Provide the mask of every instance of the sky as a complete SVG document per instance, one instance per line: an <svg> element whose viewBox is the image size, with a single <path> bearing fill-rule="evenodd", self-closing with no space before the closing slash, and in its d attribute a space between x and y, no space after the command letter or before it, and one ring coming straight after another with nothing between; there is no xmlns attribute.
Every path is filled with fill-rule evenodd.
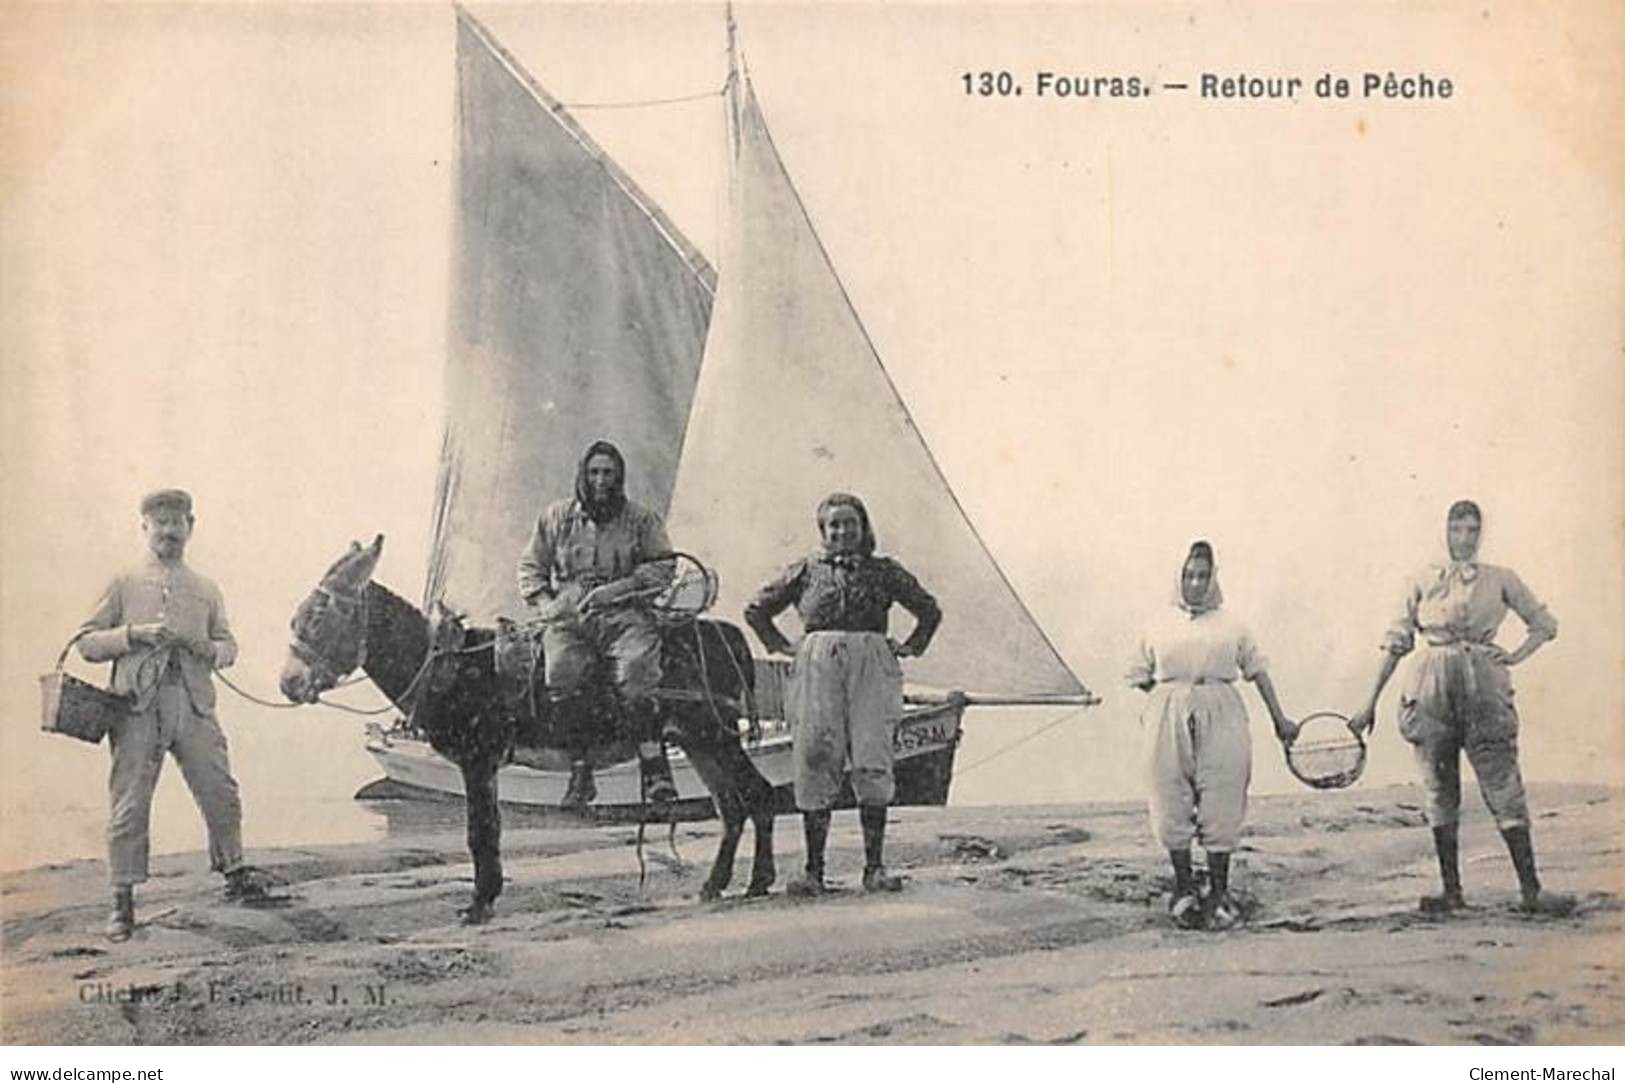
<svg viewBox="0 0 1625 1083"><path fill-rule="evenodd" d="M1074 801L1139 794L1137 698L1121 681L1140 628L1170 600L1181 555L1194 537L1213 541L1228 602L1254 628L1289 713L1358 708L1407 576L1442 554L1444 508L1465 495L1485 508L1484 560L1514 567L1559 618L1560 638L1515 672L1528 776L1612 780L1620 761L1625 655L1625 449L1621 266L1620 21L1603 5L1477 4L1390 5L740 6L740 43L775 142L862 321L944 473L998 561L1076 673L1107 701L1009 750L1053 714L978 712L969 721L956 802ZM192 563L221 584L243 647L236 680L270 696L293 607L350 539L387 535L379 579L413 597L423 582L440 429L451 216L454 15L448 6L311 4L8 8L0 60L15 77L0 108L0 552L0 809L7 821L101 801L104 753L38 734L36 681L115 571L141 557L137 501L158 485L187 486L198 499ZM719 7L472 5L472 9L555 97L585 105L693 95L720 87L725 69ZM577 118L712 259L726 208L719 99L652 108L578 110ZM354 718L222 706L245 789L283 807L343 798L370 774ZM1142 100L1037 98L1038 70L1198 84L1201 74L1430 73L1453 80L1450 100L1224 101L1163 89ZM1411 778L1389 691L1373 751L1372 780ZM1020 98L966 96L962 74L1006 69L1028 86ZM1258 788L1288 786L1253 698ZM249 829L250 842L324 831L315 813ZM186 806L173 777L160 801Z"/></svg>

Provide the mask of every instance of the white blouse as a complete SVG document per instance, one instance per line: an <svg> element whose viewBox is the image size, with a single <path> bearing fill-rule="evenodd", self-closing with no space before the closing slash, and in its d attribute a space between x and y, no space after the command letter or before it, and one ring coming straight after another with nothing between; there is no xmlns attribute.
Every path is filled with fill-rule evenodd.
<svg viewBox="0 0 1625 1083"><path fill-rule="evenodd" d="M1193 617L1183 610L1171 606L1160 618L1152 622L1140 641L1138 653L1127 674L1128 684L1138 687L1150 681L1199 683L1214 682L1233 682L1238 676L1250 680L1267 671L1267 662L1245 625L1221 608Z"/></svg>

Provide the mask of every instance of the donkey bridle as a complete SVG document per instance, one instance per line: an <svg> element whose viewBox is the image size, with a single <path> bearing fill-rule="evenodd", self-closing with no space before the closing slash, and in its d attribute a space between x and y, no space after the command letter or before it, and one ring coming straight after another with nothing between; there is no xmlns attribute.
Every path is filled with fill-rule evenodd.
<svg viewBox="0 0 1625 1083"><path fill-rule="evenodd" d="M338 665L325 656L321 648L303 638L296 627L289 651L308 666L316 670L319 680L326 677L329 688L347 673L365 664L367 643L368 616L365 592L352 595L342 593L319 583L314 591L326 598L332 610L353 620L359 615L358 643L355 662L341 672Z"/></svg>

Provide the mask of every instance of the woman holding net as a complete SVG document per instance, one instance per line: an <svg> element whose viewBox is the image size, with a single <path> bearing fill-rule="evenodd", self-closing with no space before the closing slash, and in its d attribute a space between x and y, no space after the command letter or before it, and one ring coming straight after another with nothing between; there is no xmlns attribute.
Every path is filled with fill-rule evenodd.
<svg viewBox="0 0 1625 1083"><path fill-rule="evenodd" d="M1182 567L1173 608L1145 632L1128 683L1150 694L1142 715L1149 780L1151 826L1158 841L1168 852L1176 881L1170 913L1180 928L1228 929L1239 922L1241 913L1229 893L1230 854L1240 839L1251 772L1251 744L1247 711L1233 683L1240 677L1254 683L1271 716L1277 737L1286 745L1294 739L1297 727L1286 717L1267 672L1266 663L1247 629L1223 609L1212 546L1201 540L1191 545ZM1204 901L1198 894L1190 850L1194 840L1207 852L1210 891Z"/></svg>

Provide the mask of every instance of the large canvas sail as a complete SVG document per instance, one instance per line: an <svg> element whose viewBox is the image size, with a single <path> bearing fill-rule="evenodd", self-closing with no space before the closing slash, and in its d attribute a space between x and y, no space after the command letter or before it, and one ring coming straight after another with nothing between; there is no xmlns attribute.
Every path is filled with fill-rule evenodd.
<svg viewBox="0 0 1625 1083"><path fill-rule="evenodd" d="M458 165L447 374L447 410L425 601L440 601L481 621L519 609L514 564L542 505L572 492L576 461L586 444L599 437L616 441L627 457L630 496L664 513L669 503L711 309L716 277L697 251L476 20L457 11Z"/></svg>
<svg viewBox="0 0 1625 1083"><path fill-rule="evenodd" d="M940 473L844 293L775 149L748 80L730 82L735 140L731 218L724 242L720 291L683 453L670 522L673 544L710 558L721 569L722 591L716 614L736 621L754 589L817 544L814 507L829 491L851 491L864 498L874 520L882 552L895 553L942 601L946 617L928 654L904 663L910 682L994 694L1080 694L1084 688L1044 636L980 541Z"/></svg>

